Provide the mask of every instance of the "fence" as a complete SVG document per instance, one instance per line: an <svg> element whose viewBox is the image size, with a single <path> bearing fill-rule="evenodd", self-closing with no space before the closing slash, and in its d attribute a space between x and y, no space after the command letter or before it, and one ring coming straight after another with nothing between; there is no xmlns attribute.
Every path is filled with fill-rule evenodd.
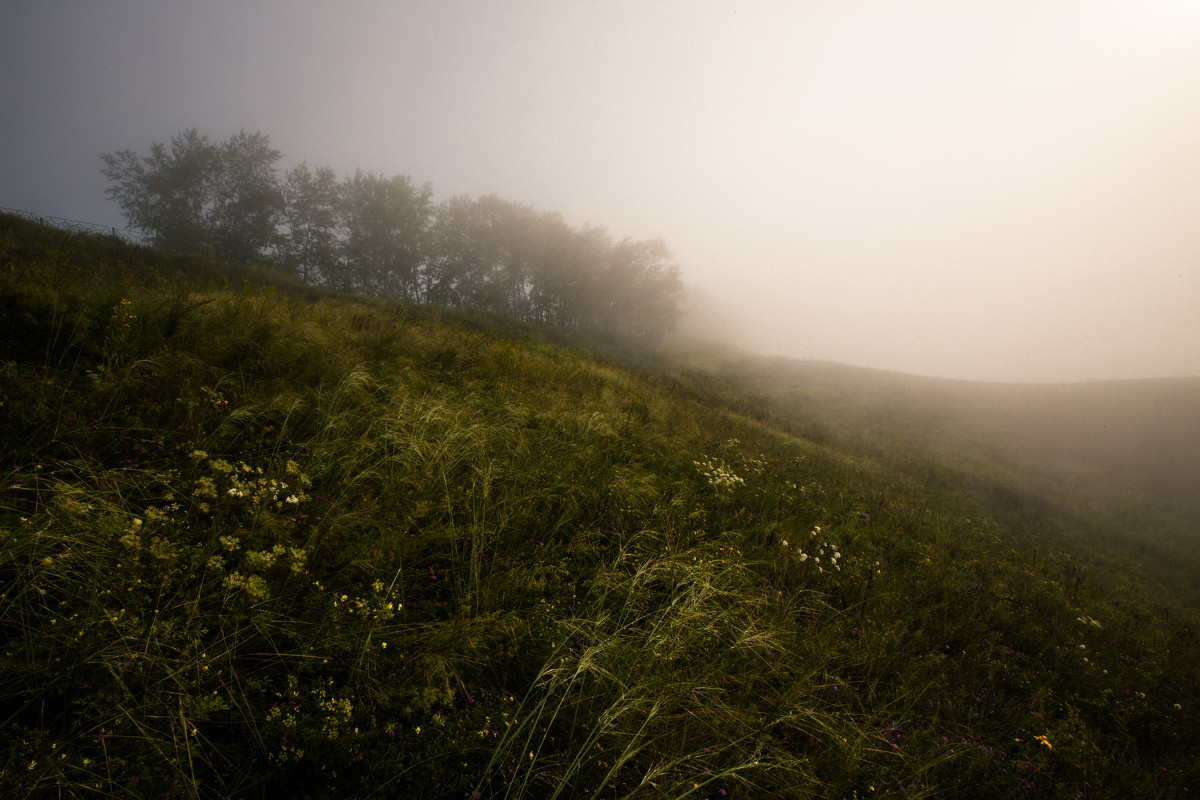
<svg viewBox="0 0 1200 800"><path fill-rule="evenodd" d="M156 237L147 233L131 229L121 229L96 223L42 215L22 210L0 207L0 212L10 214L43 224L77 233L88 233L114 236L132 244L147 246L154 246Z"/></svg>

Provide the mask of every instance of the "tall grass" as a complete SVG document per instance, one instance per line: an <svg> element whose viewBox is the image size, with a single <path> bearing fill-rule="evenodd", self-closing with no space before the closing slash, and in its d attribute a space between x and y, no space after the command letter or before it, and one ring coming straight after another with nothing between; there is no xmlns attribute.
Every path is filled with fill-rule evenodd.
<svg viewBox="0 0 1200 800"><path fill-rule="evenodd" d="M48 241L46 231L7 222L0 327L0 471L0 792L23 797L862 797L1175 795L1195 782L1195 613L1093 582L1069 540L1048 538L1038 544L962 499L740 413L702 387L549 344L524 328L515 339L486 324L449 324L430 312L347 298L311 298L279 278L263 284L222 279L220 264L182 264L108 242ZM1132 587L1139 575L1112 562L1112 572Z"/></svg>

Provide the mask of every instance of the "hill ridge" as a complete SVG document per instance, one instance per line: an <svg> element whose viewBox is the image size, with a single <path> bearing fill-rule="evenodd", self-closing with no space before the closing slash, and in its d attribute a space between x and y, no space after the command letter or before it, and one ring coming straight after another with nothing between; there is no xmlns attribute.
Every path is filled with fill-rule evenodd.
<svg viewBox="0 0 1200 800"><path fill-rule="evenodd" d="M510 796L722 797L933 796L1180 796L1198 781L1196 611L1107 551L1066 535L1053 514L1037 523L992 514L980 499L848 447L838 419L802 418L758 384L647 353L634 354L578 340L568 349L554 332L524 328L510 338L501 319L457 325L466 316L310 291L266 270L161 254L104 239L64 235L0 216L0 471L1 657L0 790L30 796Z"/></svg>

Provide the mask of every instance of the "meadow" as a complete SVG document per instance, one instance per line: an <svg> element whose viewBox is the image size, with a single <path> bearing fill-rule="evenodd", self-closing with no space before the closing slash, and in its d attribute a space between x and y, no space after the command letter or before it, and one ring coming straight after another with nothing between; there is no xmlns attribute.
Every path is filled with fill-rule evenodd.
<svg viewBox="0 0 1200 800"><path fill-rule="evenodd" d="M683 379L696 381L798 435L835 446L839 451L874 460L931 488L960 493L1024 530L1048 528L1134 559L1193 606L1200 605L1200 393L1200 378L1101 381L1055 384L1008 384L935 379L829 363L752 358L711 348L676 352L668 368Z"/></svg>
<svg viewBox="0 0 1200 800"><path fill-rule="evenodd" d="M760 362L740 373L710 357L639 352L493 316L392 303L308 288L264 267L239 267L58 231L3 215L0 239L0 794L13 797L577 798L1182 797L1200 785L1198 610L1173 573L1130 555L1139 530L1088 537L1093 482L1064 478L1078 451L1063 443L1053 458L963 446L971 425L920 398L898 412L864 392ZM1164 482L1163 516L1187 526L1187 493ZM1129 492L1140 503L1157 480L1138 468ZM1056 493L1031 512L1024 498L1047 484Z"/></svg>

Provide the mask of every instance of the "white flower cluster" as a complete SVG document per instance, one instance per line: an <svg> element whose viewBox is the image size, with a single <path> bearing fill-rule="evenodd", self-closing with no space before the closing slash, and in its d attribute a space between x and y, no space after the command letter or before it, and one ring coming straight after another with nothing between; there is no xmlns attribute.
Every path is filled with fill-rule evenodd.
<svg viewBox="0 0 1200 800"><path fill-rule="evenodd" d="M827 565L832 567L837 571L842 570L837 561L843 557L836 544L831 544L825 541L818 545L814 540L812 547L816 549L816 554L811 556L802 549L798 549L798 560L802 563L807 561L811 558L818 567L818 571L823 573L822 557ZM815 526L809 535L815 539L821 531L820 526ZM785 548L789 547L789 543L786 539L780 543Z"/></svg>
<svg viewBox="0 0 1200 800"><path fill-rule="evenodd" d="M714 461L705 456L704 461L694 461L693 463L700 472L717 491L723 493L728 493L739 485L745 485L745 481L735 473L730 467L720 460Z"/></svg>
<svg viewBox="0 0 1200 800"><path fill-rule="evenodd" d="M198 478L193 496L200 499L198 503L202 511L208 511L208 505L202 501L206 498L217 499L217 481L227 483L226 495L235 500L244 500L252 504L281 510L288 506L296 507L310 498L303 490L311 485L311 480L301 472L295 462L289 460L284 473L293 484L274 478L267 477L261 467L253 467L243 462L233 464L222 459L210 459L207 453L195 449L191 454L192 459L206 464L216 478L205 476Z"/></svg>

